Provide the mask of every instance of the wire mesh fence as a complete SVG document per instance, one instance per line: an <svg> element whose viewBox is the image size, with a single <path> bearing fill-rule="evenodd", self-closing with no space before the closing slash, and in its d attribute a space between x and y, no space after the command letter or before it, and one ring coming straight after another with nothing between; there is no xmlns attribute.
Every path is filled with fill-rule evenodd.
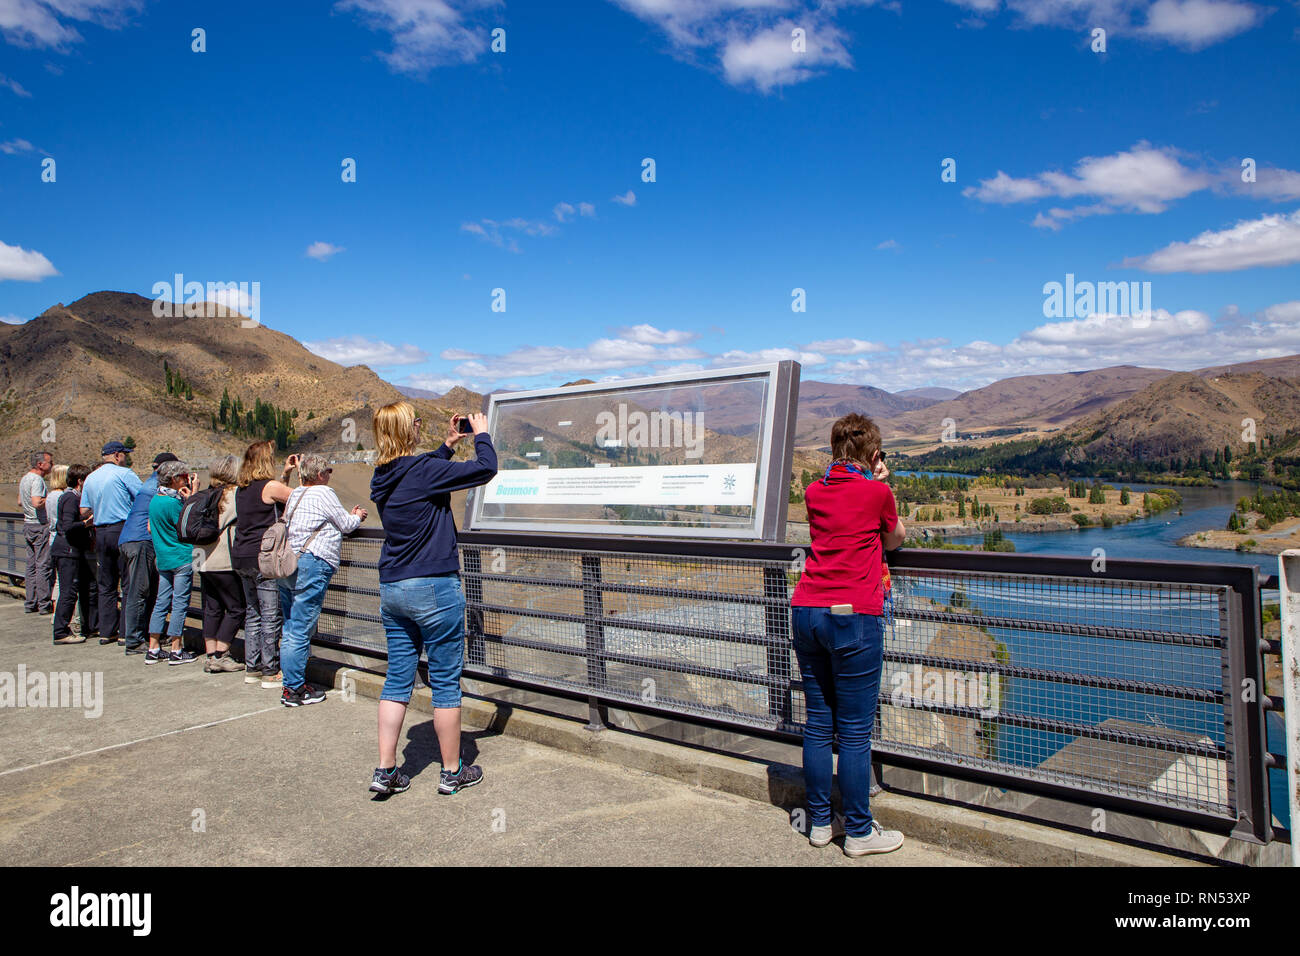
<svg viewBox="0 0 1300 956"><path fill-rule="evenodd" d="M934 552L916 566L895 567L873 747L878 754L936 770L988 772L990 779L1033 783L1084 800L1110 797L1224 822L1236 819L1263 745L1232 694L1246 675L1240 651L1248 625L1230 587L1186 571L1147 569L1146 580L1089 574L1087 559L1059 559L1048 573L1024 573L1025 562L992 555L953 560ZM789 599L797 574L788 547L659 541L628 544L574 540L539 547L535 536L466 534L460 547L466 606L466 674L713 722L757 733L800 734L805 715L802 679L792 650ZM342 565L330 585L315 639L319 644L385 654L378 575L381 536L367 532L344 540Z"/></svg>

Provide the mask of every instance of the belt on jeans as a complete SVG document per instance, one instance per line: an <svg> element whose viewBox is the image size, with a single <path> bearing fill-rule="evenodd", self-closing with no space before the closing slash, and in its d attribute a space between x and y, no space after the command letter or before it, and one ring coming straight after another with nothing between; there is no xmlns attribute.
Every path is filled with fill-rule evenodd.
<svg viewBox="0 0 1300 956"><path fill-rule="evenodd" d="M120 527L120 526L124 525L124 520L95 525L96 528L111 528L116 526Z"/></svg>

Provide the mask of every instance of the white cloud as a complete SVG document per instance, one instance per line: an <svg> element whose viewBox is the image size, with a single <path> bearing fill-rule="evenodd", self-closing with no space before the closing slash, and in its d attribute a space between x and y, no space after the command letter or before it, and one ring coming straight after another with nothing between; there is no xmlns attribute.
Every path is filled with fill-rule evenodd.
<svg viewBox="0 0 1300 956"><path fill-rule="evenodd" d="M1157 273L1184 272L1200 273L1232 271L1257 267L1278 266L1300 263L1300 209L1288 215L1280 214L1267 215L1256 220L1242 221L1225 230L1204 232L1189 242L1175 242L1148 255L1125 259L1122 266Z"/></svg>
<svg viewBox="0 0 1300 956"><path fill-rule="evenodd" d="M1239 165L1226 168L1223 174L1223 181L1228 191L1243 196L1281 202L1300 199L1300 172L1272 167L1260 167L1256 169L1255 182L1243 182Z"/></svg>
<svg viewBox="0 0 1300 956"><path fill-rule="evenodd" d="M846 49L844 34L829 23L819 20L810 27L805 25L808 21L786 20L771 27L748 35L733 36L724 41L721 56L723 73L728 82L737 87L752 85L764 94L779 86L792 85L814 77L828 66L851 67L852 60ZM804 48L800 53L794 49L793 36L796 29L805 29Z"/></svg>
<svg viewBox="0 0 1300 956"><path fill-rule="evenodd" d="M334 245L328 242L320 241L316 241L309 245L305 252L305 255L319 261L324 261L341 252L345 251L344 247Z"/></svg>
<svg viewBox="0 0 1300 956"><path fill-rule="evenodd" d="M1021 334L1019 341L1025 343L1034 342L1046 345L1095 346L1101 345L1130 346L1151 342L1160 342L1184 336L1195 336L1209 331L1212 322L1206 314L1193 310L1186 310L1172 314L1162 309L1156 309L1146 316L1096 314L1078 319L1044 324Z"/></svg>
<svg viewBox="0 0 1300 956"><path fill-rule="evenodd" d="M16 95L22 98L30 98L32 94L23 87L18 81L0 74L0 88L6 88L12 91Z"/></svg>
<svg viewBox="0 0 1300 956"><path fill-rule="evenodd" d="M575 205L568 202L560 202L553 209L553 214L556 220L562 223L566 222L575 215L586 218L595 218L595 205L588 202L579 202Z"/></svg>
<svg viewBox="0 0 1300 956"><path fill-rule="evenodd" d="M1147 11L1147 22L1140 32L1191 50L1196 50L1228 38L1253 27L1264 19L1264 14L1255 6L1230 0L1156 0Z"/></svg>
<svg viewBox="0 0 1300 956"><path fill-rule="evenodd" d="M461 361L482 358L481 353L455 348L445 349L439 353L439 357L444 360L453 361Z"/></svg>
<svg viewBox="0 0 1300 956"><path fill-rule="evenodd" d="M27 320L15 314L10 313L10 314L0 316L0 323L15 325L24 324Z"/></svg>
<svg viewBox="0 0 1300 956"><path fill-rule="evenodd" d="M1055 210L1057 220L1117 209L1145 213L1163 212L1169 202L1209 187L1214 181L1211 174L1182 165L1178 151L1171 148L1157 149L1144 141L1129 150L1103 157L1085 157L1077 163L1072 174L1050 171L1026 178L1013 178L1000 170L996 176L963 190L963 195L988 203L1009 204L1052 196L1063 198L1087 197L1101 201L1101 210L1095 206L1085 211Z"/></svg>
<svg viewBox="0 0 1300 956"><path fill-rule="evenodd" d="M1158 42L1168 43L1189 50L1198 50L1236 35L1261 23L1270 11L1242 0L1087 0L1006 0L1006 7L1014 16L1013 25L1019 27L1050 27L1074 30L1103 27L1112 35L1130 34ZM997 14L1002 7L1000 0L949 0L949 2L986 17Z"/></svg>
<svg viewBox="0 0 1300 956"><path fill-rule="evenodd" d="M30 152L36 149L29 141L19 138L3 142L0 142L0 151L8 155L14 155L21 152Z"/></svg>
<svg viewBox="0 0 1300 956"><path fill-rule="evenodd" d="M428 353L414 345L406 344L395 346L384 341L369 339L362 336L346 336L302 344L311 352L329 360L345 366L363 364L373 367L387 367L417 364L427 361L429 357Z"/></svg>
<svg viewBox="0 0 1300 956"><path fill-rule="evenodd" d="M508 220L500 221L485 218L477 222L463 223L460 229L496 246L518 254L521 250L513 233L536 237L552 236L558 233L557 228L542 220L532 220L516 217Z"/></svg>
<svg viewBox="0 0 1300 956"><path fill-rule="evenodd" d="M692 341L698 338L698 333L682 330L661 330L654 326L647 324L640 324L632 327L622 327L616 330L616 334L619 338L641 344L660 345L677 345Z"/></svg>
<svg viewBox="0 0 1300 956"><path fill-rule="evenodd" d="M637 199L633 190L629 189L625 194L612 196L612 201L619 204L630 207L636 205Z"/></svg>
<svg viewBox="0 0 1300 956"><path fill-rule="evenodd" d="M496 0L342 0L334 6L337 11L356 11L370 28L391 34L393 50L379 55L394 72L421 76L437 66L473 62L488 49L491 24L481 14L500 5Z"/></svg>
<svg viewBox="0 0 1300 956"><path fill-rule="evenodd" d="M899 248L899 244L896 240L891 238L880 243L873 247L877 250L891 250Z"/></svg>
<svg viewBox="0 0 1300 956"><path fill-rule="evenodd" d="M628 337L598 339L584 346L523 346L499 355L482 355L463 362L454 369L455 374L472 379L496 382L512 378L529 378L543 375L573 377L578 374L591 374L631 368L649 367L657 363L678 362L706 358L706 354L697 349L677 344L657 344Z"/></svg>
<svg viewBox="0 0 1300 956"><path fill-rule="evenodd" d="M72 21L112 28L121 27L129 16L142 8L142 0L3 0L0 4L0 34L14 46L44 48L60 50L84 40Z"/></svg>
<svg viewBox="0 0 1300 956"><path fill-rule="evenodd" d="M0 240L0 281L8 280L21 281L37 281L59 274L47 257L34 250L26 250L18 246L10 246Z"/></svg>
<svg viewBox="0 0 1300 956"><path fill-rule="evenodd" d="M227 311L233 311L246 316L254 316L255 301L251 293L237 287L228 289L208 289L205 293L205 301L216 303L222 306Z"/></svg>
<svg viewBox="0 0 1300 956"><path fill-rule="evenodd" d="M852 68L852 59L848 51L848 37L834 20L843 7L877 5L877 0L612 0L615 4L665 33L675 57L692 62L714 60L727 83L768 93L774 88L807 81L832 68ZM793 30L802 29L802 49L797 51ZM896 3L881 3L882 8L899 9Z"/></svg>
<svg viewBox="0 0 1300 956"><path fill-rule="evenodd" d="M459 386L475 391L481 391L472 384L462 379L452 377L435 375L407 376L400 384L415 388L431 391L442 395ZM426 432L430 425L426 422L425 426Z"/></svg>
<svg viewBox="0 0 1300 956"><path fill-rule="evenodd" d="M798 361L804 366L819 366L826 362L825 356L817 352L799 349L780 347L774 347L755 350L729 350L714 357L711 363L714 367L719 367L769 363L789 360Z"/></svg>
<svg viewBox="0 0 1300 956"><path fill-rule="evenodd" d="M853 355L885 351L888 347L883 344L852 338L837 338L839 339L822 340L806 344L800 347L809 351L831 355Z"/></svg>

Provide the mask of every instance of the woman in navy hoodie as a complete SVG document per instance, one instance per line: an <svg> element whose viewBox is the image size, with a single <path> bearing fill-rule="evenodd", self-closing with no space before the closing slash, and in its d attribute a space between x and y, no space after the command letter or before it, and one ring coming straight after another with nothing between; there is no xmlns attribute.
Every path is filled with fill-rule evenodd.
<svg viewBox="0 0 1300 956"><path fill-rule="evenodd" d="M379 563L382 620L386 633L389 664L378 713L379 761L369 790L385 795L407 790L410 780L397 770L396 747L413 689L421 648L427 652L435 730L443 758L438 793L451 794L482 781L481 768L464 765L460 757L461 703L460 679L463 665L465 600L460 581L456 528L450 505L450 492L486 484L497 473L497 458L482 413L468 416L474 435L476 458L452 462L455 446L463 436L458 427L459 416L452 416L448 437L436 451L415 455L421 423L410 403L403 401L384 406L375 413L373 425L379 455L370 490L386 532Z"/></svg>

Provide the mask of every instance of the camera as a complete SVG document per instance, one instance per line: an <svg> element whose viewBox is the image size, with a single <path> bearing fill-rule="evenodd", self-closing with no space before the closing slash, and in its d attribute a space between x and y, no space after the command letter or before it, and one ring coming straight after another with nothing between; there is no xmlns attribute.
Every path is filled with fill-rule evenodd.
<svg viewBox="0 0 1300 956"><path fill-rule="evenodd" d="M457 428L458 432L462 434L473 434L473 427L469 420L468 415L462 415L458 417Z"/></svg>

